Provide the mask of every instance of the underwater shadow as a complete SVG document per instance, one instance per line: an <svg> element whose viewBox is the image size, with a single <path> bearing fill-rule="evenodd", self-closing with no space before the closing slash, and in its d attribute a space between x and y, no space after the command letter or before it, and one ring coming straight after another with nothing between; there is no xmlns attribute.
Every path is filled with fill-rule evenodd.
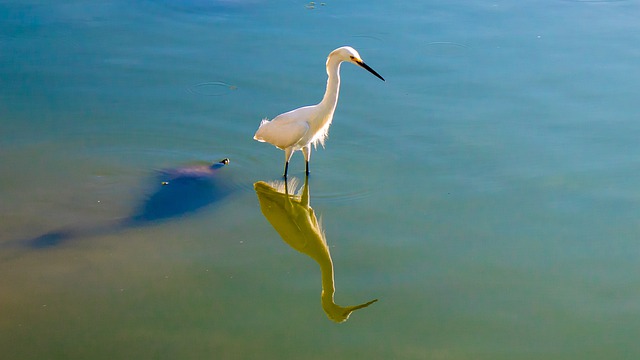
<svg viewBox="0 0 640 360"><path fill-rule="evenodd" d="M310 257L320 265L322 286L321 299L322 307L329 319L339 323L346 321L353 311L367 307L378 300L376 299L354 306L341 306L336 304L334 300L335 289L334 278L334 267L323 229L310 205L310 199L308 177L306 178L300 195L290 195L289 190L290 186L294 193L297 186L297 180L286 181L276 181L269 183L262 181L256 182L254 186L260 205L261 210L264 216L287 244L296 250Z"/></svg>
<svg viewBox="0 0 640 360"><path fill-rule="evenodd" d="M21 245L37 249L53 247L73 239L115 233L127 229L145 226L192 214L221 201L229 195L232 190L224 184L217 174L219 170L229 163L229 159L226 158L211 165L197 165L159 171L155 179L155 186L148 196L138 205L129 217L102 225L88 228L78 227L67 228L49 232L34 238L18 241Z"/></svg>

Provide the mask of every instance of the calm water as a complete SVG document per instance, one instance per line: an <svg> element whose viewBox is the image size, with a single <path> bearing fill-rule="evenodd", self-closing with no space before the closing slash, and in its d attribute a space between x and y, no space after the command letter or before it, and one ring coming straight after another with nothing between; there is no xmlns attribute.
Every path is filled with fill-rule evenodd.
<svg viewBox="0 0 640 360"><path fill-rule="evenodd" d="M116 1L105 2L61 1L4 1L0 3L0 349L4 359L299 359L472 359L632 359L640 357L640 222L640 128L638 104L640 77L640 5L635 1L369 1L360 3L250 0ZM295 197L292 210L274 216L254 189L254 183L280 181L284 153L251 139L261 119L320 100L326 82L324 62L329 51L344 44L355 46L365 61L387 79L385 83L349 63L342 67L343 85L327 148L313 152L307 204ZM161 187L162 169L202 166L226 157L232 159L205 188L222 192L202 204L140 226L118 226ZM330 320L320 296L327 269L334 271L335 303L343 307L380 299L339 324ZM295 251L297 238L280 237L294 213L323 224L307 229L304 242L317 245L318 252ZM303 186L304 163L300 154L294 156L289 173ZM33 240L51 232L75 234L38 242Z"/></svg>

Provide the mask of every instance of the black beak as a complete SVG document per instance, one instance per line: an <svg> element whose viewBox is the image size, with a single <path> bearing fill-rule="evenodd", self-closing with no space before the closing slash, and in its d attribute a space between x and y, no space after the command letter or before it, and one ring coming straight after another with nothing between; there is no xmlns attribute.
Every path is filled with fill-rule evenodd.
<svg viewBox="0 0 640 360"><path fill-rule="evenodd" d="M383 81L385 81L385 79L374 70L362 61L360 60L356 60L356 63L360 66L368 71Z"/></svg>

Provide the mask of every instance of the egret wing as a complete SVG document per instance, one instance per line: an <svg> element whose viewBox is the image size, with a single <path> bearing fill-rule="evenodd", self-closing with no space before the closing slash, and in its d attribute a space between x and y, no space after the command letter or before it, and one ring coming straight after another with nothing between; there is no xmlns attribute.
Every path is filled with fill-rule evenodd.
<svg viewBox="0 0 640 360"><path fill-rule="evenodd" d="M306 134L309 130L309 124L305 121L301 121L282 115L286 115L288 114L283 114L270 121L264 120L261 124L254 137L255 140L267 142L279 148L284 149L292 146L299 142Z"/></svg>

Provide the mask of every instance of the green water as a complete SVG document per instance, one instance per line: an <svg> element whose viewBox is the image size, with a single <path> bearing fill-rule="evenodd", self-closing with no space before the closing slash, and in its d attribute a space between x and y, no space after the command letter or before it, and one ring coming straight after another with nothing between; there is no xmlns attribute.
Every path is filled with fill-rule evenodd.
<svg viewBox="0 0 640 360"><path fill-rule="evenodd" d="M359 3L287 1L140 1L128 2L38 1L0 2L0 351L6 359L629 359L640 357L640 267L639 263L640 153L638 111L640 7L636 1L593 2L589 1L372 1ZM262 209L253 183L280 181L284 152L251 139L261 120L321 99L326 80L324 67L327 53L341 45L352 45L386 82L350 64L343 65L340 98L326 147L313 152L309 182L309 207L321 225L310 232L316 240L323 231L335 278L335 303L344 307L378 299L340 323L332 322L321 295L328 257L297 251ZM227 196L204 208L143 226L122 229L108 226L133 213L158 186L157 171L217 161L228 156L232 161L216 175ZM83 229L82 235L47 246L33 246L32 239L59 229ZM290 177L304 183L304 161L298 152L289 167Z"/></svg>

